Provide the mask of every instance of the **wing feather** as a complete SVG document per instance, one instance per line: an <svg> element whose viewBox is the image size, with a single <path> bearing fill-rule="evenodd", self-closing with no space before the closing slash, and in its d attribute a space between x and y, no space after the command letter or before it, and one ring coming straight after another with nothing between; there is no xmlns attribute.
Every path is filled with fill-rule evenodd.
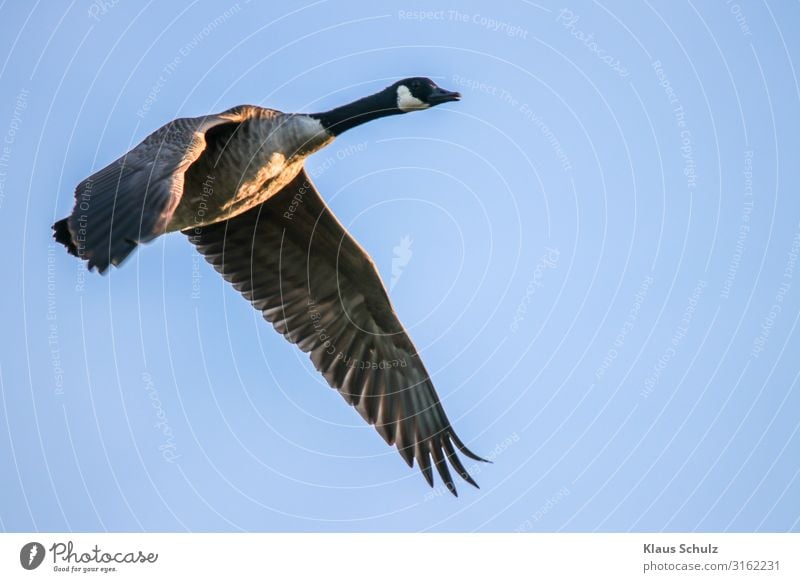
<svg viewBox="0 0 800 582"><path fill-rule="evenodd" d="M170 220L182 197L185 171L202 153L206 147L205 135L209 129L227 124L239 124L250 110L243 108L236 108L219 114L201 117L176 119L155 131L129 152L79 183L75 192L75 205L71 215L53 225L56 240L67 246L70 252L87 261L89 269L96 268L102 273L111 265L118 265L141 243L148 242L165 231Z"/></svg>
<svg viewBox="0 0 800 582"><path fill-rule="evenodd" d="M279 193L259 206L226 221L186 232L204 257L273 324L276 330L304 351L329 383L391 445L395 445L403 458L412 467L415 458L427 482L433 484L433 464L450 492L457 494L447 463L468 483L477 486L457 457L454 447L470 458L483 460L465 447L452 428L421 359L394 312L374 263L331 213L303 170Z"/></svg>

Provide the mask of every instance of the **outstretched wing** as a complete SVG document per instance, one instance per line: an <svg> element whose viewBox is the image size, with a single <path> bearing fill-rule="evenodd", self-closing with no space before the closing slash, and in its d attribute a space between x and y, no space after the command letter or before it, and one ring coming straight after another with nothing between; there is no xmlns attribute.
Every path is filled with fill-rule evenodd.
<svg viewBox="0 0 800 582"><path fill-rule="evenodd" d="M88 261L89 269L96 267L101 274L111 264L118 265L141 243L147 242L164 232L183 194L184 172L202 153L206 147L205 134L210 128L226 124L237 124L243 120L248 108L235 108L219 114L195 118L182 118L172 121L154 132L128 153L84 180L76 187L75 205L70 216L53 225L56 240L66 246L71 253Z"/></svg>
<svg viewBox="0 0 800 582"><path fill-rule="evenodd" d="M316 368L390 445L395 445L410 467L415 459L429 484L433 484L432 463L451 492L457 494L447 463L466 481L476 486L454 449L473 459L483 461L461 442L448 420L428 374L416 350L396 316L373 261L331 213L303 169L291 183L266 202L225 222L183 231L218 272L249 300L280 333L308 354Z"/></svg>

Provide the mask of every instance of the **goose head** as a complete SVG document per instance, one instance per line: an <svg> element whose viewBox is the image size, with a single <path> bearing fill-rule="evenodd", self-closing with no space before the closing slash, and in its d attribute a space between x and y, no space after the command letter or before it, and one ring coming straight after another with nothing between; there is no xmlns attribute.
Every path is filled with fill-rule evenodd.
<svg viewBox="0 0 800 582"><path fill-rule="evenodd" d="M429 108L443 103L460 100L460 93L446 90L435 84L431 79L423 77L413 77L398 81L384 91L394 95L397 109L402 113Z"/></svg>

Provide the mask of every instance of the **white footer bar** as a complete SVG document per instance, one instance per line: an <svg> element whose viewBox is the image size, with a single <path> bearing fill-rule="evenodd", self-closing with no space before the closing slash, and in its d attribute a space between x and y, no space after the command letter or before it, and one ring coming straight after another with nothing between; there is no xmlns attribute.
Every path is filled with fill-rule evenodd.
<svg viewBox="0 0 800 582"><path fill-rule="evenodd" d="M687 580L800 581L800 534L373 534L123 534L15 533L0 535L0 580L181 580L218 578L229 580L376 581L383 582L438 579L481 580L615 580Z"/></svg>

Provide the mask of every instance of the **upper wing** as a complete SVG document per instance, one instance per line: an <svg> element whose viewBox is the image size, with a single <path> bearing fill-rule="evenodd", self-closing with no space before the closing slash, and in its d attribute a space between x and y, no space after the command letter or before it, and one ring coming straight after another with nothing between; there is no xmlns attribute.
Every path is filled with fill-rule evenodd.
<svg viewBox="0 0 800 582"><path fill-rule="evenodd" d="M448 420L421 359L394 312L373 261L331 213L304 171L269 201L229 220L184 232L219 273L249 300L279 332L306 352L322 375L390 444L394 444L411 467L415 458L429 484L433 483L431 459L449 490L456 493L446 459L465 481L477 486L456 454L453 445L470 458L482 461L461 442Z"/></svg>
<svg viewBox="0 0 800 582"><path fill-rule="evenodd" d="M194 118L182 118L172 121L154 132L128 153L84 180L76 187L75 205L70 216L54 225L56 239L66 245L70 252L88 261L89 269L96 267L102 273L112 264L117 265L127 257L139 243L149 241L163 233L183 193L184 172L202 153L206 146L205 133L213 127L228 123L236 124L242 121L249 110L245 108L235 108L220 114Z"/></svg>

